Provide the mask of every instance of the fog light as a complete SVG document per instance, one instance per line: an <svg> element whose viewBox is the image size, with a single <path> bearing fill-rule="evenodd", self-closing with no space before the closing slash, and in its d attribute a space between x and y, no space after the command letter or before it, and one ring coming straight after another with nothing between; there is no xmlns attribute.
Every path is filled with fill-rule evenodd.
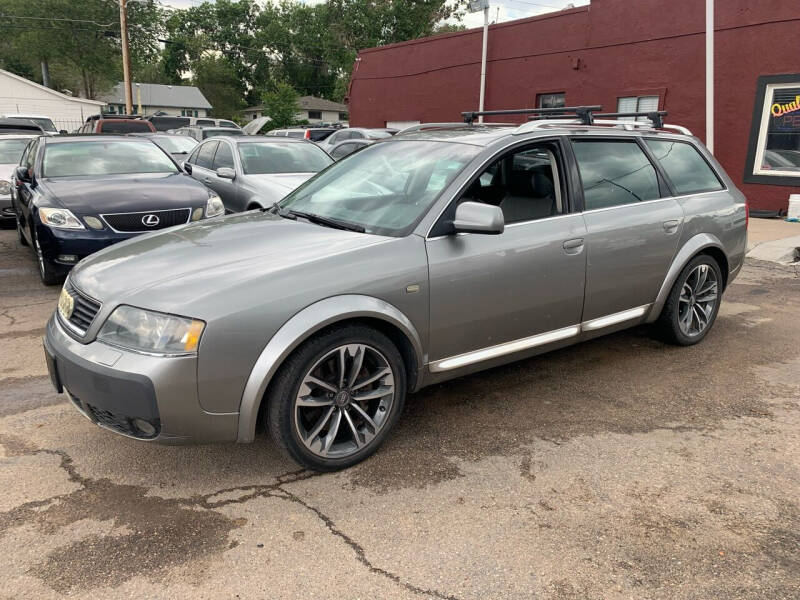
<svg viewBox="0 0 800 600"><path fill-rule="evenodd" d="M77 262L78 258L76 255L59 255L58 257L58 261L66 263L73 263Z"/></svg>
<svg viewBox="0 0 800 600"><path fill-rule="evenodd" d="M202 219L203 217L203 212L204 214L203 208L195 208L192 214L191 220L194 221L198 221Z"/></svg>
<svg viewBox="0 0 800 600"><path fill-rule="evenodd" d="M89 216L90 217L84 217L84 221L91 229L99 230L103 229L103 224L98 218Z"/></svg>
<svg viewBox="0 0 800 600"><path fill-rule="evenodd" d="M142 419L138 418L132 419L132 423L137 430L143 435L148 437L152 437L156 432L155 427L150 423Z"/></svg>

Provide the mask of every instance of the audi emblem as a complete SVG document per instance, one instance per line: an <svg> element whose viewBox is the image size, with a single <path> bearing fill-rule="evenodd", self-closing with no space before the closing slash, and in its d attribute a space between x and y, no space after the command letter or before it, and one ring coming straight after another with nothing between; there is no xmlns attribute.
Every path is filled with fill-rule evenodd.
<svg viewBox="0 0 800 600"><path fill-rule="evenodd" d="M160 218L154 214L148 214L142 217L142 222L145 226L149 227L153 227L157 226L160 222Z"/></svg>

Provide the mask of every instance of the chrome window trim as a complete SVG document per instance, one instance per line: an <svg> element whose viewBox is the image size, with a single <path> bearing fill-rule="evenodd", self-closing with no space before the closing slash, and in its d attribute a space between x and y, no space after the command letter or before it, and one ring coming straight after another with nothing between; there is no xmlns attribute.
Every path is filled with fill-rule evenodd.
<svg viewBox="0 0 800 600"><path fill-rule="evenodd" d="M430 362L427 366L432 373L438 373L452 370L555 342L578 336L581 332L590 332L640 318L645 316L652 304L647 304L562 328L475 350L461 354Z"/></svg>
<svg viewBox="0 0 800 600"><path fill-rule="evenodd" d="M103 220L107 227L116 233L125 234L159 231L161 229L146 229L131 231L121 231L117 230L110 225L106 219L106 216L111 216L137 214L146 213L146 214L168 212L179 210L187 210L188 212L187 218L185 222L170 226L171 227L183 224L188 224L191 220L191 216L193 211L193 207L180 207L182 208L163 209L148 211L147 210L115 213L104 213L99 215Z"/></svg>

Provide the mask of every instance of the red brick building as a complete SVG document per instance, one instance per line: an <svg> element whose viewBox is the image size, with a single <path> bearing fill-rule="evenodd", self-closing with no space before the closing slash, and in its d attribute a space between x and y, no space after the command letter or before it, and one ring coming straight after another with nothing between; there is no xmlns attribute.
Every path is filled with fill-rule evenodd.
<svg viewBox="0 0 800 600"><path fill-rule="evenodd" d="M486 110L556 105L602 104L605 110L660 109L669 111L668 121L686 126L702 139L705 135L705 17L703 0L593 0L591 5L490 26L485 106ZM800 192L800 0L716 0L715 28L715 155L748 196L754 212L786 210L789 193ZM460 120L460 111L478 108L482 30L476 29L364 50L357 56L349 91L350 122L354 126L380 127L395 124Z"/></svg>

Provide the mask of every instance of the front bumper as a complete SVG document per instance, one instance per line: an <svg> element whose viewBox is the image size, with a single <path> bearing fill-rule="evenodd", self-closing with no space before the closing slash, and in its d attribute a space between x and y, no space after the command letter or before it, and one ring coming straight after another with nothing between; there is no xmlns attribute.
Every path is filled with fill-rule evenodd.
<svg viewBox="0 0 800 600"><path fill-rule="evenodd" d="M0 195L0 220L8 220L15 219L16 216L12 208L12 203L10 195Z"/></svg>
<svg viewBox="0 0 800 600"><path fill-rule="evenodd" d="M126 234L116 233L107 229L98 231L86 229L80 230L59 229L37 224L37 234L40 245L45 256L49 260L60 265L71 267L85 257L111 245L139 235L139 232ZM71 260L66 261L58 257L75 257Z"/></svg>
<svg viewBox="0 0 800 600"><path fill-rule="evenodd" d="M46 357L54 384L59 392L63 390L81 413L99 426L132 438L163 443L207 442L236 441L238 413L207 413L199 404L197 388L197 357L166 357L150 356L123 350L95 341L83 345L67 334L54 314L48 322L44 342ZM149 424L154 430L136 425L143 422Z"/></svg>

